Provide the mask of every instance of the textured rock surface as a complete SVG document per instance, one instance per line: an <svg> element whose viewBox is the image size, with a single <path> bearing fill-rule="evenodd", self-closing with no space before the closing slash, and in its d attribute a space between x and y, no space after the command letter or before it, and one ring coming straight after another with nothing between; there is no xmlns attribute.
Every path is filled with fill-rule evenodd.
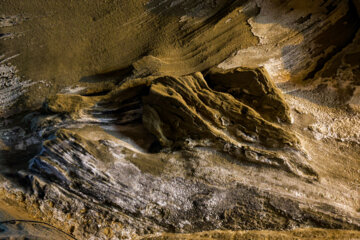
<svg viewBox="0 0 360 240"><path fill-rule="evenodd" d="M359 33L359 1L327 0L306 1L228 0L204 1L182 0L171 1L149 0L126 1L114 0L99 1L1 0L0 7L0 148L0 221L14 219L26 221L0 222L0 238L13 236L35 238L51 235L55 239L226 239L292 239L296 238L337 239L360 239L360 214L359 195L360 180Z"/></svg>
<svg viewBox="0 0 360 240"><path fill-rule="evenodd" d="M260 113L266 120L276 122L281 121L291 123L290 110L281 92L272 81L265 69L261 68L257 69L239 68L228 70L223 70L216 68L207 73L206 77L211 88L217 91L229 93L237 99L244 101L245 104L250 106Z"/></svg>
<svg viewBox="0 0 360 240"><path fill-rule="evenodd" d="M144 105L143 122L149 131L157 137L162 146L182 146L186 144L193 146L203 146L221 149L238 159L272 166L284 169L295 174L304 174L316 175L314 171L301 160L303 158L300 153L293 156L287 152L300 150L299 141L293 134L265 120L253 109L229 95L213 91L208 87L206 82L200 73L177 78L165 77L155 79L150 88L149 94L143 98ZM256 92L262 97L271 97L268 89ZM226 81L226 74L222 81ZM268 148L264 152L263 148ZM250 84L246 85L251 88Z"/></svg>

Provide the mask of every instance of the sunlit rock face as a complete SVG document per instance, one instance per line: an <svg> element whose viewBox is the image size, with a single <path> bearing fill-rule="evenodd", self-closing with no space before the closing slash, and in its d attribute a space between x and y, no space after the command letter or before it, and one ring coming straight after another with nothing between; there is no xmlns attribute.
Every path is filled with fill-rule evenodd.
<svg viewBox="0 0 360 240"><path fill-rule="evenodd" d="M225 0L203 1L180 0L176 1L144 0L129 1L111 0L107 1L3 0L0 4L0 126L0 221L15 220L19 222L0 222L0 237L46 238L51 235L56 239L191 239L261 239L266 236L329 238L360 238L359 190L360 168L360 94L359 1L324 0L308 1L293 0L281 1L231 1Z"/></svg>

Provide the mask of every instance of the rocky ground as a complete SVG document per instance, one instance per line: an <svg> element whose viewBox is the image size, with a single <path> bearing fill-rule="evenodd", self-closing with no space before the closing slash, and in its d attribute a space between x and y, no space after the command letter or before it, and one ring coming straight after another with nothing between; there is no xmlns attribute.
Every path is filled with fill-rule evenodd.
<svg viewBox="0 0 360 240"><path fill-rule="evenodd" d="M276 1L216 0L212 1L164 0L137 1L103 0L95 1L3 0L0 4L0 133L0 237L4 238L61 239L360 239L360 119L359 94L360 64L359 1L319 0L308 2L297 0Z"/></svg>

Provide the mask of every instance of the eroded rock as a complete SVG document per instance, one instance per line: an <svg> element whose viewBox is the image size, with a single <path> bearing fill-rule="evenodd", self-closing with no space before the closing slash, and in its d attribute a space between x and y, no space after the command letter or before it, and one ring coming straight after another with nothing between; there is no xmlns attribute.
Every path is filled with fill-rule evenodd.
<svg viewBox="0 0 360 240"><path fill-rule="evenodd" d="M155 135L164 147L184 147L188 138L199 141L196 145L204 146L200 141L206 139L210 141L205 146L211 146L230 153L238 159L282 168L296 174L305 170L305 174L316 174L306 163L305 156L301 156L301 150L300 143L296 136L283 128L267 121L260 114L237 98L230 95L212 90L207 84L201 73L197 73L192 75L175 78L169 76L156 78L152 83L148 95L143 98L144 109L143 122L149 131ZM264 88L262 92L258 91L259 98L275 98L269 94L278 91L273 87L271 91L268 86L255 83L252 92L257 88ZM255 81L250 71L249 82ZM245 85L241 86L236 89L241 92ZM292 151L298 151L298 155L292 156Z"/></svg>
<svg viewBox="0 0 360 240"><path fill-rule="evenodd" d="M111 0L107 1L3 0L0 5L4 13L0 18L0 116L12 116L0 121L0 221L4 203L18 205L37 220L57 227L79 239L204 238L232 239L278 235L286 237L344 237L356 238L359 232L319 230L311 228L360 229L359 200L359 102L359 16L359 1L324 0L245 1L141 0L131 1ZM283 232L269 232L265 230L287 230L296 228L309 229ZM0 238L9 232L0 223ZM13 227L21 228L26 226L19 224ZM240 232L255 229L260 231Z"/></svg>
<svg viewBox="0 0 360 240"><path fill-rule="evenodd" d="M216 68L212 68L206 75L207 82L211 88L217 91L229 93L237 99L243 102L254 109L262 115L266 120L275 122L280 121L291 123L290 110L281 92L274 84L264 68L253 69L245 68L239 68L227 70Z"/></svg>

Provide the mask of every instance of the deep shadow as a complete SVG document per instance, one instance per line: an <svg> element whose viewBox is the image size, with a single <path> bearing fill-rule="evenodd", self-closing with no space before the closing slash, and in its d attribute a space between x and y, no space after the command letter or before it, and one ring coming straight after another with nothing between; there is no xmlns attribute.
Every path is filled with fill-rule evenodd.
<svg viewBox="0 0 360 240"><path fill-rule="evenodd" d="M315 74L322 69L327 62L338 53L345 47L352 42L356 35L360 27L360 19L358 15L355 7L352 1L349 1L349 9L346 15L340 19L334 24L325 32L321 34L314 40L315 44L321 45L321 48L315 50L313 54L315 56L321 53L322 49L327 49L334 45L335 47L329 54L322 58L318 60L317 64L314 70L309 73L305 78L304 81L314 78ZM360 63L360 58L357 62Z"/></svg>
<svg viewBox="0 0 360 240"><path fill-rule="evenodd" d="M124 78L128 76L132 73L133 69L132 65L128 67L116 70L106 72L93 75L85 76L83 77L78 81L82 82L89 83L94 83L103 82L107 81L118 82Z"/></svg>

